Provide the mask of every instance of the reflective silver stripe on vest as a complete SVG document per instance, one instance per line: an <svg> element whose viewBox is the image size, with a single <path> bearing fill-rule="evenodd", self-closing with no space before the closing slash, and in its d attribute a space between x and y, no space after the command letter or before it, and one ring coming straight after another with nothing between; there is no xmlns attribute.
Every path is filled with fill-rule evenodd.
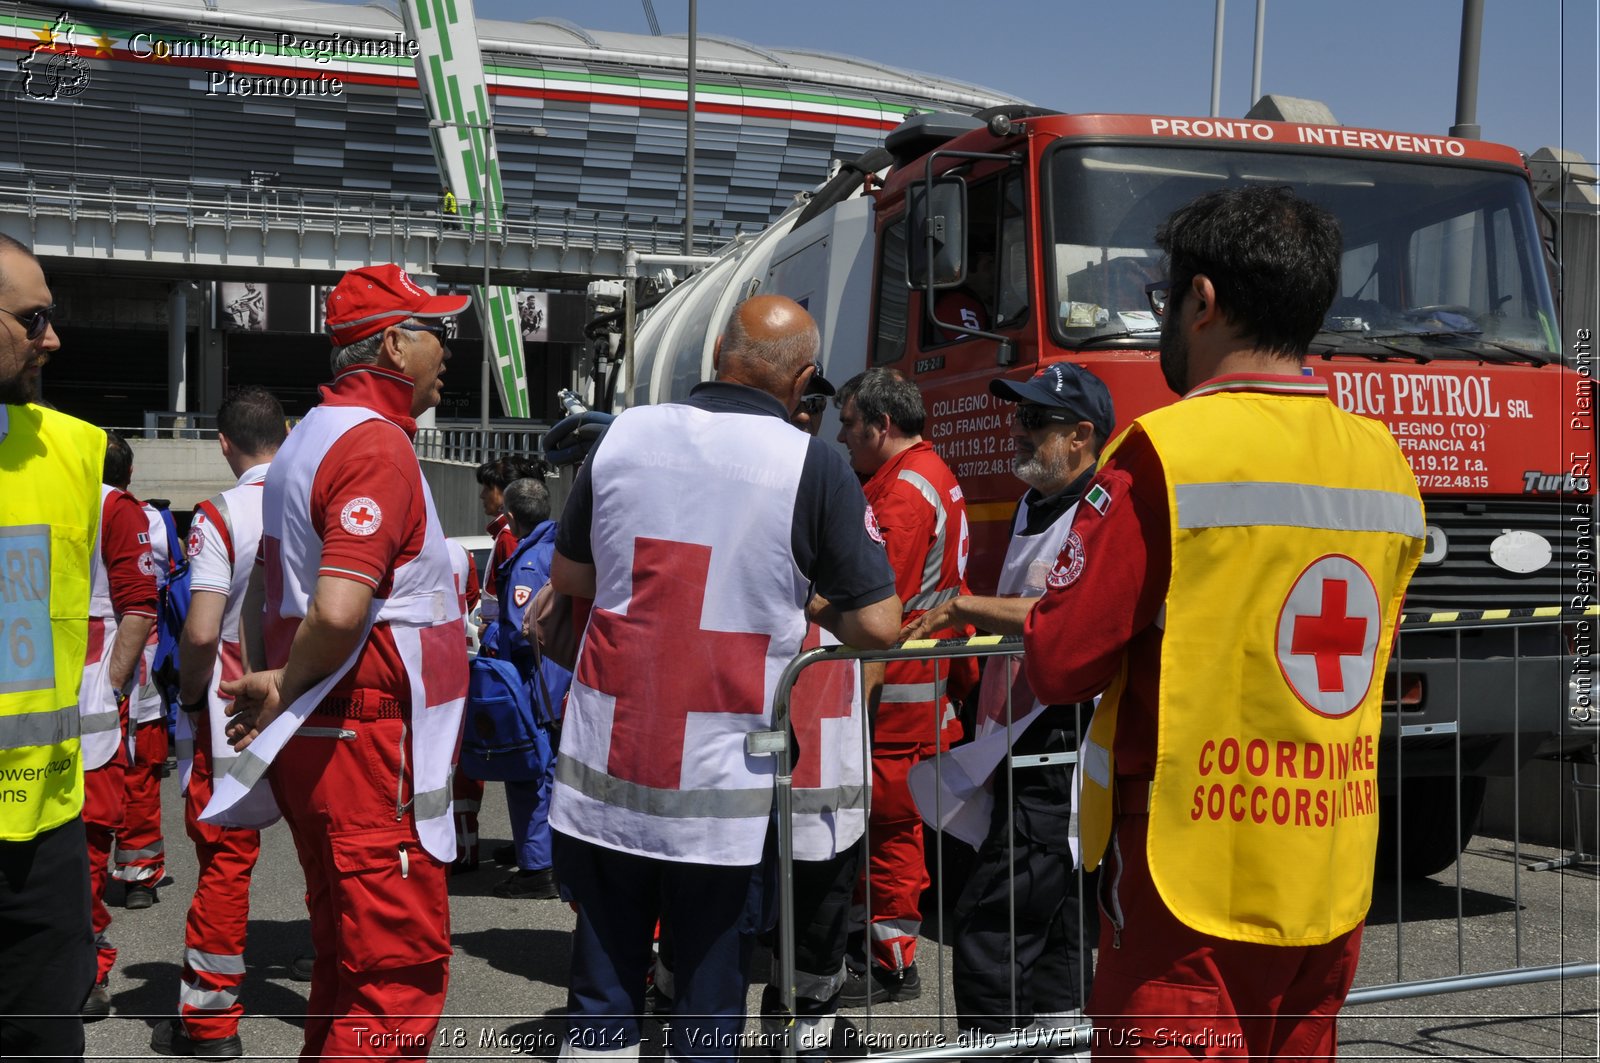
<svg viewBox="0 0 1600 1063"><path fill-rule="evenodd" d="M80 736L81 726L78 704L74 704L61 708L44 712L23 713L0 716L0 749L14 749L56 745ZM111 714L114 724L117 713Z"/></svg>
<svg viewBox="0 0 1600 1063"><path fill-rule="evenodd" d="M80 717L80 727L82 736L119 730L120 725L119 713L115 710Z"/></svg>
<svg viewBox="0 0 1600 1063"><path fill-rule="evenodd" d="M591 798L609 806L661 817L738 819L763 818L770 813L773 791L770 785L751 789L719 790L666 790L648 787L617 778L566 755L557 759L556 777L558 781Z"/></svg>
<svg viewBox="0 0 1600 1063"><path fill-rule="evenodd" d="M942 577L946 534L946 514L939 494L928 480L920 474L910 470L902 470L897 478L912 485L933 508L936 516L936 523L933 543L925 557L924 571L920 588L920 595L931 594L937 589Z"/></svg>
<svg viewBox="0 0 1600 1063"><path fill-rule="evenodd" d="M848 809L865 809L867 788L863 785L847 785L830 788L795 788L792 792L792 810L794 814L817 815Z"/></svg>
<svg viewBox="0 0 1600 1063"><path fill-rule="evenodd" d="M262 759L246 749L238 754L227 773L247 789L252 789L261 779L269 766L269 762Z"/></svg>
<svg viewBox="0 0 1600 1063"><path fill-rule="evenodd" d="M948 680L946 676L932 683L904 684L884 684L881 690L880 703L928 703L945 696Z"/></svg>
<svg viewBox="0 0 1600 1063"><path fill-rule="evenodd" d="M192 760L194 755L195 743L193 739L177 739L175 742L175 754L179 760Z"/></svg>
<svg viewBox="0 0 1600 1063"><path fill-rule="evenodd" d="M185 983L180 983L180 1005L185 1008L204 1012L223 1011L231 1008L237 1000L237 990L233 989L203 990L197 989Z"/></svg>
<svg viewBox="0 0 1600 1063"><path fill-rule="evenodd" d="M246 973L245 961L241 954L220 954L207 952L191 948L185 948L185 962L193 971L229 975L242 975Z"/></svg>
<svg viewBox="0 0 1600 1063"><path fill-rule="evenodd" d="M959 587L949 587L944 589L913 596L904 606L905 611L928 611L958 596L960 592Z"/></svg>
<svg viewBox="0 0 1600 1063"><path fill-rule="evenodd" d="M1178 528L1186 529L1258 526L1279 526L1341 531L1392 533L1421 539L1424 534L1423 511L1417 499L1389 491L1270 482L1230 482L1178 485L1175 489L1178 508Z"/></svg>
<svg viewBox="0 0 1600 1063"><path fill-rule="evenodd" d="M226 757L213 757L210 762L210 773L212 778L218 778L229 773L233 765L239 757L231 755Z"/></svg>
<svg viewBox="0 0 1600 1063"><path fill-rule="evenodd" d="M446 815L450 808L450 787L445 787L415 794L411 804L413 814L417 820L428 820Z"/></svg>

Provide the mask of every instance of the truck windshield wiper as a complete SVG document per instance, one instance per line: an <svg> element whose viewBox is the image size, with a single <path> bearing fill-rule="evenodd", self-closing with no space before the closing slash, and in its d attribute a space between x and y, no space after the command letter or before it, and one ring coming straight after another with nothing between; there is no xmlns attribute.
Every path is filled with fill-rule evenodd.
<svg viewBox="0 0 1600 1063"><path fill-rule="evenodd" d="M1100 334L1086 338L1073 344L1079 349L1108 344L1120 346L1134 346L1123 341L1137 340L1146 345L1151 341L1159 341L1160 328L1123 331Z"/></svg>
<svg viewBox="0 0 1600 1063"><path fill-rule="evenodd" d="M1327 357L1337 354L1351 354L1369 357L1382 361L1394 360L1395 356L1424 365L1435 357L1428 352L1407 349L1387 343L1364 332L1322 329L1318 332L1307 349L1311 352Z"/></svg>
<svg viewBox="0 0 1600 1063"><path fill-rule="evenodd" d="M1542 357L1539 353L1483 338L1479 333L1456 330L1435 330L1423 332L1409 332L1386 334L1379 338L1386 340L1417 340L1446 347L1467 355L1500 364L1524 363L1542 366L1550 363L1551 359Z"/></svg>

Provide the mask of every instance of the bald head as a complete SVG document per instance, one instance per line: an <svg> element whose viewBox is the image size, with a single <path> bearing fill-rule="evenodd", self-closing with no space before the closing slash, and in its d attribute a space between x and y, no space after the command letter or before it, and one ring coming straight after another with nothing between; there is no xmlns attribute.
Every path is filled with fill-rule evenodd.
<svg viewBox="0 0 1600 1063"><path fill-rule="evenodd" d="M735 310L717 346L716 367L718 379L746 385L769 393L792 406L792 392L801 373L815 363L821 345L817 328L809 313L791 298L775 295L758 295L745 300Z"/></svg>

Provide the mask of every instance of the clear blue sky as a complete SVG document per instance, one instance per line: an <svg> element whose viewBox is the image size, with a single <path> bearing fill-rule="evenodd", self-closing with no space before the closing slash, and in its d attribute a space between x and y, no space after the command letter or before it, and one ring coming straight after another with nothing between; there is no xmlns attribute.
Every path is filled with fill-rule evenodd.
<svg viewBox="0 0 1600 1063"><path fill-rule="evenodd" d="M780 0L699 0L699 31L764 45L800 47L841 53L976 83L1065 110L1204 115L1209 111L1214 0ZM1262 91L1322 99L1343 124L1444 134L1454 120L1462 0L1267 0ZM1486 0L1478 114L1484 137L1528 151L1543 145L1563 145L1595 160L1600 153L1597 125L1597 0ZM475 0L479 17L517 20L554 15L591 29L649 33L641 0ZM1256 0L1231 0L1226 7L1222 114L1241 116L1249 105ZM687 31L687 0L652 0L663 34Z"/></svg>

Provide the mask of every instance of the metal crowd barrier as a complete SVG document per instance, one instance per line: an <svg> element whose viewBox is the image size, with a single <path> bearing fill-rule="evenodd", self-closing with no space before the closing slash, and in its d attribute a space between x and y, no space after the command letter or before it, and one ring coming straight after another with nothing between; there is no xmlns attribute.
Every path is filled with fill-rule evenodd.
<svg viewBox="0 0 1600 1063"><path fill-rule="evenodd" d="M1387 983L1358 985L1347 995L1346 1008L1434 995L1600 976L1600 955L1567 961L1563 940L1561 963L1534 963L1524 952L1522 875L1594 863L1585 852L1579 821L1572 855L1554 861L1528 862L1522 849L1522 767L1534 759L1592 763L1600 735L1600 710L1595 709L1592 650L1571 650L1575 636L1591 647L1599 606L1578 609L1508 609L1404 614L1390 667L1379 758L1379 776L1405 777L1408 739L1424 738L1450 762L1459 825L1464 773L1482 770L1471 727L1462 730L1463 693L1491 668L1510 669L1513 700L1508 707L1512 740L1507 775L1513 793L1509 867L1513 934L1511 965L1477 972L1467 969L1467 919L1462 866L1466 841L1454 863L1456 970L1408 980L1404 909L1405 877L1396 870L1393 887L1394 979ZM1020 637L981 636L954 640L923 640L875 652L840 647L811 649L799 653L780 676L774 698L772 729L749 735L747 752L774 757L780 883L791 883L794 856L790 698L803 669L832 661L875 662L1023 656ZM918 1047L870 1053L884 1059L928 1061L1011 1055L1063 1055L1088 1048L1093 1034L1089 1021L1055 1029L1034 1027L966 1040L947 1031L953 1017L943 1011L946 985L943 950L926 949L938 956L937 1028L897 1038ZM796 1014L794 898L780 888L775 974L788 1015ZM1409 677L1419 668L1423 677L1455 692L1441 717L1437 703L1423 720L1408 719ZM924 821L926 844L935 851L940 945L950 944L943 886L943 836ZM1075 763L1076 755L1011 756L995 770L1025 770L1047 763ZM1534 750L1523 747L1523 723L1549 729L1551 737ZM870 1001L861 1036L864 1045L878 1044ZM1534 670L1536 705L1525 704L1525 668ZM1389 941L1369 923L1363 952ZM1011 963L1011 1014L1027 1013L1018 1004L1015 963ZM785 1058L794 1058L793 1038L769 1047ZM1572 791L1596 792L1595 784L1581 781L1574 767ZM1403 829L1392 840L1397 861L1406 854ZM864 732L865 778L871 780L870 741ZM1085 897L1080 863L1078 904L1095 905L1094 897ZM1430 647L1435 664L1406 651ZM1388 884L1380 880L1374 886L1374 903L1385 895ZM1489 651L1473 644L1487 636L1494 640ZM1010 896L1015 947L1015 883ZM1449 641L1449 654L1437 652L1440 636ZM1008 731L1014 720L1007 683ZM1403 823L1403 808L1397 803L1393 823ZM1097 941L1090 940L1082 952L1089 958ZM946 753L930 757L941 770ZM1392 800L1403 803L1403 788L1397 787ZM833 1054L841 1053L836 1031ZM1470 837L1474 821L1462 826Z"/></svg>

